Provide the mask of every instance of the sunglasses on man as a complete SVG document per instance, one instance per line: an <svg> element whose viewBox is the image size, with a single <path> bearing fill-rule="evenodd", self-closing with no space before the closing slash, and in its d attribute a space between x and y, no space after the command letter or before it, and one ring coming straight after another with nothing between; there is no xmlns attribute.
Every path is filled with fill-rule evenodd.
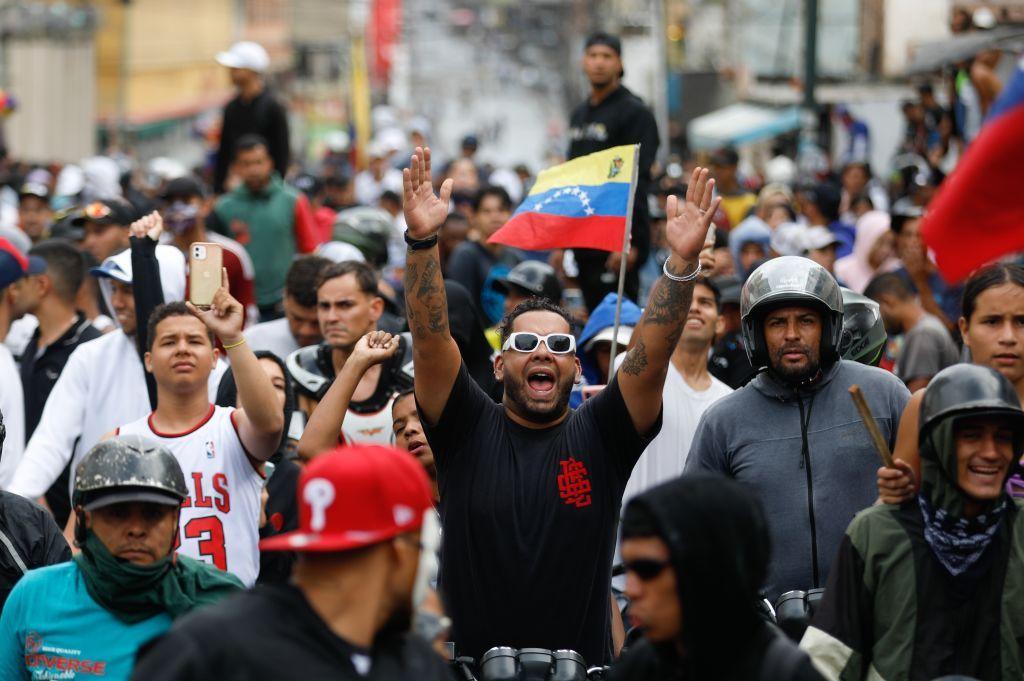
<svg viewBox="0 0 1024 681"><path fill-rule="evenodd" d="M660 561L652 559L638 559L634 561L625 562L623 565L625 572L635 574L638 579L646 582L656 578L670 565L670 561Z"/></svg>
<svg viewBox="0 0 1024 681"><path fill-rule="evenodd" d="M542 341L552 354L569 354L576 351L576 340L571 334L561 333L552 333L543 336L533 332L514 332L509 335L502 347L502 351L513 350L524 353L534 352Z"/></svg>

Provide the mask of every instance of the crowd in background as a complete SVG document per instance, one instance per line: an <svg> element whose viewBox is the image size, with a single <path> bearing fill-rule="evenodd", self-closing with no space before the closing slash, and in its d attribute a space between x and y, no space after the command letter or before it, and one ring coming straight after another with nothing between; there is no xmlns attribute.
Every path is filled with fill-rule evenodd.
<svg viewBox="0 0 1024 681"><path fill-rule="evenodd" d="M898 509L921 490L927 528L935 512L956 515L956 482L934 472L954 438L920 445L903 409L945 396L929 385L997 379L947 372L960 363L991 366L1018 388L1022 379L1022 260L1014 256L961 284L943 280L920 233L932 199L998 94L997 53L979 55L941 101L930 83L903 105L905 135L889 169L869 165L870 131L843 106L833 113L850 140L841 156L808 169L781 142L761 168L734 148L656 163L657 131L648 109L618 82L622 49L615 37L600 33L588 40L584 65L593 95L573 113L570 158L611 146L614 140L588 138L594 120L644 146L629 254L573 250L527 251L489 242L531 190L535 169L481 162L476 136L429 156L430 121L381 115L367 149L330 148L317 163L302 165L289 153L287 115L263 81L267 53L248 42L219 55L239 93L225 108L220 150L206 166L189 169L170 162L139 164L118 154L61 166L0 159L0 409L6 431L0 461L0 489L42 503L55 521L42 535L57 548L39 564L68 559L62 539L91 556L103 553L83 527L90 492L74 475L100 441L140 434L170 448L185 474L171 495L183 506L181 552L229 573L231 584L205 582L198 567L196 593L295 581L310 595L329 567L295 557L347 518L319 505L313 470L338 485L382 483L359 464L324 463L323 453L342 445L392 445L416 457L407 492L417 513L437 504L451 548L442 564L435 624L453 615L455 639L477 657L493 644L530 646L529 635L491 640L530 621L520 608L505 627L472 620L474 607L526 598L522 583L505 592L482 576L493 561L510 558L535 581L579 555L525 555L574 534L595 567L579 631L565 637L598 663L618 657L625 633L603 552L625 563L627 587L648 631L659 631L659 608L678 597L727 630L691 586L645 596L668 564L716 584L667 526L686 518L680 531L717 558L742 545L744 568L715 567L750 602L807 589L833 588L803 643L821 673L830 664L860 679L872 663L893 671L910 663L871 644L845 620L846 597L865 602L858 570L878 552L864 529L877 515L852 517L880 496ZM544 530L546 502L530 496L533 472L466 469L467 445L524 452L541 441L489 409L520 390L524 404L563 387L574 414L563 438L619 458L606 468L590 453L558 462L556 519ZM231 641L220 651L203 648L203 637L257 613L268 622L299 602L270 600L236 607L170 635L140 671L147 678L201 678L229 662ZM811 322L779 313L802 306L813 310L820 332L810 373L788 382L778 363L799 362L798 344L772 355L771 329ZM188 308L193 243L220 246L225 277L209 312ZM876 475L877 455L845 394L851 382L863 386L898 462ZM369 590L399 614L417 562L404 555L359 568L389 576ZM974 576L997 560L977 561L999 524L949 531L951 561ZM713 664L680 648L651 654L661 673L633 660L620 678L670 678L673 663L703 679ZM516 479L510 508L537 507L524 528L458 485L492 485ZM813 300L758 308L758 297L788 273L821 283ZM448 334L456 350L446 381L435 378L447 359L423 354L431 333ZM552 366L511 379L510 353L550 353ZM728 647L679 627L678 603L665 634L728 656ZM577 612L534 624L545 644L575 626ZM774 639L752 623L735 640L770 657ZM680 234L698 229L690 210L709 210L707 238L689 253ZM700 509L715 508L729 547L700 533ZM793 470L746 458L758 438L760 451L792 456ZM359 676L374 635L342 650ZM812 481L811 452L848 452ZM637 543L653 536L666 540L660 569ZM660 350L650 330L659 314L676 317ZM484 527L509 531L508 544L474 545ZM24 595L0 629L35 616ZM627 376L640 376L661 396L654 410ZM804 657L776 678L817 678ZM345 512L355 516L379 500L356 494ZM589 525L557 514L592 506ZM174 645L196 651L194 660L172 664ZM112 613L135 605L93 594ZM420 527L396 517L388 538ZM686 309L664 312L664 297L681 281L674 303ZM625 299L616 295L621 257L626 257ZM810 535L796 497L804 493L810 508ZM425 188L435 210L426 222L420 214ZM578 357L578 371L557 368L562 355ZM998 408L1018 419L1011 390ZM734 679L758 666L741 655ZM901 632L925 650L942 643ZM786 410L799 403L799 423L789 429ZM430 402L425 381L451 397ZM210 524L191 525L217 516L218 554ZM661 350L664 372L646 374ZM926 528L919 545L941 545ZM195 347L175 360L175 342ZM377 544L337 543L337 552ZM283 635L268 624L255 638ZM881 617L861 606L862 624ZM446 627L421 631L445 641Z"/></svg>

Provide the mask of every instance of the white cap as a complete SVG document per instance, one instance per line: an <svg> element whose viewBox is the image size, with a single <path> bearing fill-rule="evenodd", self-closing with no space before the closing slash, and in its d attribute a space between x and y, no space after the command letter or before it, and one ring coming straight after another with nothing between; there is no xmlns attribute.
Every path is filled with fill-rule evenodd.
<svg viewBox="0 0 1024 681"><path fill-rule="evenodd" d="M351 244L337 241L329 241L319 246L316 250L316 254L337 263L348 261L352 261L365 262L365 258L362 252L358 248Z"/></svg>
<svg viewBox="0 0 1024 681"><path fill-rule="evenodd" d="M347 151L351 142L349 134L345 131L340 129L328 132L324 137L324 143L328 150L335 153L341 153Z"/></svg>
<svg viewBox="0 0 1024 681"><path fill-rule="evenodd" d="M770 242L771 249L780 256L802 256L806 248L806 227L797 223L784 223L777 226L771 235Z"/></svg>
<svg viewBox="0 0 1024 681"><path fill-rule="evenodd" d="M832 244L840 244L841 240L830 230L826 227L820 226L815 226L807 229L804 237L806 250L816 250L824 248Z"/></svg>
<svg viewBox="0 0 1024 681"><path fill-rule="evenodd" d="M614 337L614 327L610 326L602 329L599 333L589 340L584 348L585 352L590 352L598 342L611 342ZM628 344L631 338L633 330L633 326L629 325L620 325L618 331L618 336L617 343L619 347L624 349Z"/></svg>
<svg viewBox="0 0 1024 681"><path fill-rule="evenodd" d="M247 69L261 73L268 69L270 61L267 51L257 43L249 41L243 41L234 43L228 51L218 53L215 60L222 65L231 68Z"/></svg>

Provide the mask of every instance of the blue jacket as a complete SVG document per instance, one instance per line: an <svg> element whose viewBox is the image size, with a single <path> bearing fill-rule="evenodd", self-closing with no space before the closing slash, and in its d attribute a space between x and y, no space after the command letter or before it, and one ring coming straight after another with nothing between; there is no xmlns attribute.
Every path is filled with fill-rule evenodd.
<svg viewBox="0 0 1024 681"><path fill-rule="evenodd" d="M591 314L578 340L578 352L583 376L582 382L574 387L570 397L569 406L574 410L583 403L583 387L594 385L605 385L607 376L601 376L592 354L583 350L587 343L603 330L614 326L614 318L617 293L608 293ZM621 307L620 325L637 326L643 311L629 299L624 299Z"/></svg>
<svg viewBox="0 0 1024 681"><path fill-rule="evenodd" d="M740 253L744 245L748 243L757 243L763 246L766 257L770 248L771 230L765 222L756 216L750 216L744 220L729 233L729 247L737 277L742 282L746 280L750 273L743 268L740 261Z"/></svg>

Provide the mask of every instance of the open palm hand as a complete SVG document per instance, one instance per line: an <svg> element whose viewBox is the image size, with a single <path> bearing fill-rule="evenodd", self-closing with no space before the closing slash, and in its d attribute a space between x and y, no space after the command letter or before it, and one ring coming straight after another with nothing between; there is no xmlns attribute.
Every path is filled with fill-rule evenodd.
<svg viewBox="0 0 1024 681"><path fill-rule="evenodd" d="M721 196L712 200L714 180L708 178L707 168L695 167L687 188L685 201L681 201L674 195L668 197L666 208L668 219L666 225L666 240L671 249L678 257L687 262L695 263L704 247L709 227L721 201Z"/></svg>
<svg viewBox="0 0 1024 681"><path fill-rule="evenodd" d="M431 149L417 147L411 159L410 168L403 170L404 206L404 214L409 235L412 239L425 239L436 233L448 215L453 181L449 178L442 183L439 196L434 193L431 177Z"/></svg>

